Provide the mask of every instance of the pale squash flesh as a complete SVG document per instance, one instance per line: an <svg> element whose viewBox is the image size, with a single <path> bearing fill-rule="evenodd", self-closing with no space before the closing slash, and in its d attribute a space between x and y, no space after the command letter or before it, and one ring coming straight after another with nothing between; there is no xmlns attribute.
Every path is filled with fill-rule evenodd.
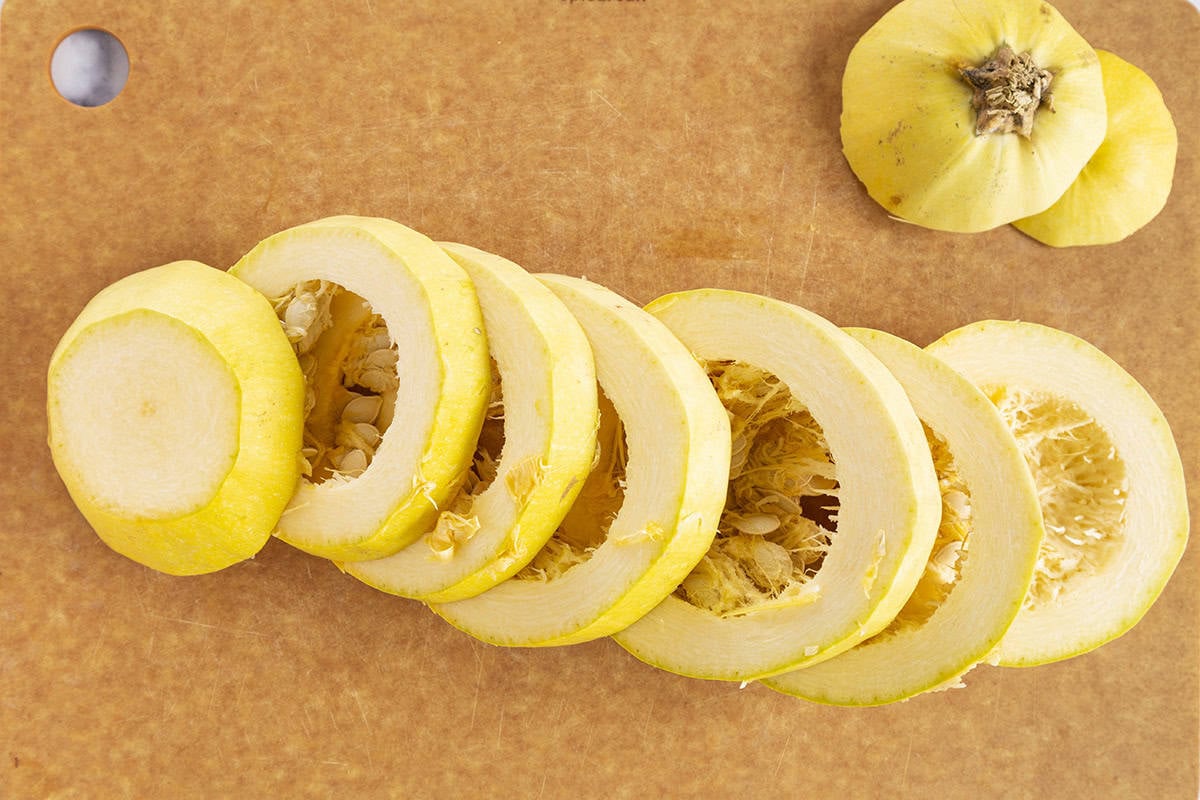
<svg viewBox="0 0 1200 800"><path fill-rule="evenodd" d="M1032 666L1085 653L1125 633L1149 611L1181 558L1188 539L1189 519L1181 459L1167 421L1143 387L1111 358L1081 339L1046 326L1022 322L984 321L951 331L927 349L976 384L1000 410L1019 444L1038 488L1046 532L1025 605L989 661L1007 666Z"/></svg>

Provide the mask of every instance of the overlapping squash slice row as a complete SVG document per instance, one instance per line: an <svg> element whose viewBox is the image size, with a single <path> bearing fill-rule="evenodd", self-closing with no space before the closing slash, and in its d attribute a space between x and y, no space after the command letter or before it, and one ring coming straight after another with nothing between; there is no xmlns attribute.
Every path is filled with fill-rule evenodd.
<svg viewBox="0 0 1200 800"><path fill-rule="evenodd" d="M450 624L486 642L513 646L556 646L611 636L638 659L682 675L729 681L759 680L781 692L842 706L887 703L954 684L978 663L1034 665L1084 652L1126 631L1148 610L1182 555L1189 525L1179 456L1161 413L1134 379L1096 349L1060 331L1026 323L984 322L951 333L925 351L879 330L843 329L796 305L739 291L697 290L664 296L643 309L601 285L562 275L531 275L511 261L464 245L440 244L389 220L337 216L284 231L261 242L227 273L190 262L135 274L100 293L63 337L48 370L50 442L55 462L80 511L112 548L157 570L185 574L217 570L255 554L271 533L383 591L425 602Z"/></svg>

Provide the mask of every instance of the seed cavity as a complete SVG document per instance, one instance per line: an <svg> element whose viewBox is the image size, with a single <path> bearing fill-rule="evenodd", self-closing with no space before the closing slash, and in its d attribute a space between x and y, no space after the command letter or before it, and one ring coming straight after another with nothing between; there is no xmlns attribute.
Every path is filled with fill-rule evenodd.
<svg viewBox="0 0 1200 800"><path fill-rule="evenodd" d="M502 381L497 364L492 359L490 399L472 463L456 493L439 515L435 528L426 538L426 543L436 557L449 562L479 531L483 525L474 510L475 501L497 480L505 439L504 430L504 409ZM527 468L518 464L506 477L506 483L512 479L512 474Z"/></svg>
<svg viewBox="0 0 1200 800"><path fill-rule="evenodd" d="M1101 572L1124 536L1127 489L1126 467L1106 430L1075 403L1048 394L1011 389L993 389L988 393L1007 422L1034 477L1046 531L1025 605L1026 609L1054 602L1074 581Z"/></svg>
<svg viewBox="0 0 1200 800"><path fill-rule="evenodd" d="M398 384L398 350L383 321L363 298L330 281L313 280L300 283L271 301L285 333L293 347L306 383L304 439L301 454L304 478L317 485L327 480L346 481L358 477L370 466L392 416Z"/></svg>
<svg viewBox="0 0 1200 800"><path fill-rule="evenodd" d="M615 544L629 544L663 537L666 533L655 525L614 538L609 537L609 530L624 502L626 487L627 445L623 426L611 401L598 386L598 415L597 443L591 470L566 517L550 539L527 565L515 575L515 579L547 582L561 577L572 568L588 561L599 546L609 539Z"/></svg>
<svg viewBox="0 0 1200 800"><path fill-rule="evenodd" d="M740 615L759 609L811 602L820 591L814 580L836 530L839 486L834 463L820 425L777 375L740 361L710 361L702 363L730 418L732 440L731 465L726 506L719 523L717 535L707 554L676 591L677 596L696 606L722 616Z"/></svg>

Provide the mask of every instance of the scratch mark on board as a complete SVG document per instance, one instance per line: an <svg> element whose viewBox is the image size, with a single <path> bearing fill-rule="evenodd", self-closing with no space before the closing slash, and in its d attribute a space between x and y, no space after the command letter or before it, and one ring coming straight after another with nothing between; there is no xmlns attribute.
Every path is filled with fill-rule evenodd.
<svg viewBox="0 0 1200 800"><path fill-rule="evenodd" d="M327 708L328 715L339 738L343 737L344 735L336 716L332 708Z"/></svg>
<svg viewBox="0 0 1200 800"><path fill-rule="evenodd" d="M248 673L243 673L236 690L234 700L232 706L235 710L240 706L247 681Z"/></svg>
<svg viewBox="0 0 1200 800"><path fill-rule="evenodd" d="M644 740L647 737L650 731L651 724L654 719L654 713L656 698L651 695L643 722L641 733Z"/></svg>
<svg viewBox="0 0 1200 800"><path fill-rule="evenodd" d="M599 89L593 88L589 90L589 96L598 99L610 108L619 118L624 119L624 115Z"/></svg>
<svg viewBox="0 0 1200 800"><path fill-rule="evenodd" d="M373 730L366 715L364 706L362 702L361 696L358 690L350 690L353 696L361 718L364 728L369 734L373 734ZM366 744L366 751L368 766L373 767L373 755L369 738Z"/></svg>
<svg viewBox="0 0 1200 800"><path fill-rule="evenodd" d="M799 270L798 291L799 295L803 296L809 265L816 236L816 228L815 221L818 197L819 181L814 182L810 206L809 221L809 236L804 258ZM822 159L816 173L820 175L825 167L826 159Z"/></svg>
<svg viewBox="0 0 1200 800"><path fill-rule="evenodd" d="M306 735L310 740L313 736L312 721L307 702L300 707L303 713L303 717L300 721Z"/></svg>
<svg viewBox="0 0 1200 800"><path fill-rule="evenodd" d="M360 693L356 690L352 690L351 692L354 698L362 721L365 729L369 732L373 731L369 722L362 702Z"/></svg>
<svg viewBox="0 0 1200 800"><path fill-rule="evenodd" d="M775 767L774 774L776 777L781 773L782 766L792 740L792 734L789 732L786 737L783 745L780 749L780 753Z"/></svg>
<svg viewBox="0 0 1200 800"><path fill-rule="evenodd" d="M249 629L229 627L225 627L213 624L181 618L151 613L149 615L151 618L193 626L206 630L213 630L230 633L251 635L256 636L265 637L269 634Z"/></svg>
<svg viewBox="0 0 1200 800"><path fill-rule="evenodd" d="M482 681L483 667L482 657L476 648L473 643L471 649L476 662L476 670L470 722L468 731L473 730L475 725Z"/></svg>

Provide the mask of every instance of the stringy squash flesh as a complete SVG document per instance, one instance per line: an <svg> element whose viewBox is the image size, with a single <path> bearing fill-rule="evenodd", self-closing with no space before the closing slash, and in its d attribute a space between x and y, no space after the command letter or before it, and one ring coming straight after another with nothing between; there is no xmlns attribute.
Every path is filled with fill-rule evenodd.
<svg viewBox="0 0 1200 800"><path fill-rule="evenodd" d="M675 595L692 604L722 616L746 613L762 608L785 605L794 600L805 602L805 586L819 569L836 527L837 501L836 469L819 425L779 378L746 363L734 361L701 362L730 418L732 446L729 487L716 538L708 553L678 588Z"/></svg>
<svg viewBox="0 0 1200 800"><path fill-rule="evenodd" d="M1002 387L987 391L1009 426L1035 479L1046 532L1026 601L1027 608L1053 602L1078 577L1099 575L1108 565L1125 532L1125 508L1128 492L1125 463L1119 458L1107 432L1079 406L1063 398L1017 388L1007 390Z"/></svg>

